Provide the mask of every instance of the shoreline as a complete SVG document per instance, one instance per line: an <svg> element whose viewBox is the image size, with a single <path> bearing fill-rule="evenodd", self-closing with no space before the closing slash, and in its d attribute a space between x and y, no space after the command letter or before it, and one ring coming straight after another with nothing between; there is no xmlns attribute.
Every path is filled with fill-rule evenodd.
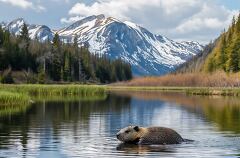
<svg viewBox="0 0 240 158"><path fill-rule="evenodd" d="M22 93L34 93L41 96L45 96L47 95L51 96L51 94L58 96L66 96L70 95L76 96L80 95L85 96L92 96L96 94L101 95L106 92L113 91L147 91L166 92L183 93L189 95L194 95L211 96L209 95L216 96L240 96L240 87L188 87L158 86L152 87L154 86L125 86L103 85L93 85L71 84L56 84L52 85L44 84L41 85L37 84L0 84L0 91L6 91Z"/></svg>
<svg viewBox="0 0 240 158"><path fill-rule="evenodd" d="M240 86L239 88L235 87L234 88L230 87L160 87L142 86L107 86L107 90L112 91L147 91L166 92L171 92L180 93L184 93L188 95L194 95L211 96L209 95L216 96L240 96Z"/></svg>

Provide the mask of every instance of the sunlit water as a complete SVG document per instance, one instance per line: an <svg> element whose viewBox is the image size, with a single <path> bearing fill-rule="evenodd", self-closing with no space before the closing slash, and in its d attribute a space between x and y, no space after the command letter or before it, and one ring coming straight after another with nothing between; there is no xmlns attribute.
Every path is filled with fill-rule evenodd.
<svg viewBox="0 0 240 158"><path fill-rule="evenodd" d="M118 93L115 92L110 94L105 98L98 100L84 101L65 99L69 101L40 101L26 108L17 111L5 113L0 113L0 157L24 157L29 158L33 157L46 158L91 157L180 157L240 157L240 98L234 98L209 97L191 96L186 96L182 94L147 92L134 92L128 93L124 92ZM115 135L118 130L130 124L144 126L161 126L173 128L177 131L185 138L194 140L194 142L185 143L177 145L159 146L155 145L151 146L123 145L116 139Z"/></svg>

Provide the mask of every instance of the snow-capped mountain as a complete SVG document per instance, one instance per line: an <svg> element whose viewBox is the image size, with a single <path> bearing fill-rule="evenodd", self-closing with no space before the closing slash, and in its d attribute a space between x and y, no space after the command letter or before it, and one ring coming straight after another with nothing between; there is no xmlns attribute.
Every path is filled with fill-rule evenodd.
<svg viewBox="0 0 240 158"><path fill-rule="evenodd" d="M133 74L138 76L147 75L162 75L174 70L178 66L182 64L202 50L203 46L196 42L176 42L160 35L155 35L144 28L130 22L123 22L111 17L106 18L103 14L96 16L91 16L78 21L71 25L62 29L55 31L50 30L47 26L41 25L28 25L30 37L33 39L36 37L42 41L53 38L53 33L58 33L63 41L67 43L73 42L74 37L77 37L79 45L88 45L90 52L97 54L109 56L112 59L121 58L128 62L132 65ZM23 19L18 19L7 24L3 24L3 27L7 28L16 35L18 35L23 24Z"/></svg>
<svg viewBox="0 0 240 158"><path fill-rule="evenodd" d="M44 25L36 25L30 24L32 25L28 25L29 35L31 39L36 39L36 38L43 42L44 41L48 40L52 40L54 35L53 31L48 27ZM25 23L24 19L20 18L13 21L9 23L4 23L4 22L1 24L3 28L8 30L13 34L17 36L18 35L20 35L21 30L24 23Z"/></svg>

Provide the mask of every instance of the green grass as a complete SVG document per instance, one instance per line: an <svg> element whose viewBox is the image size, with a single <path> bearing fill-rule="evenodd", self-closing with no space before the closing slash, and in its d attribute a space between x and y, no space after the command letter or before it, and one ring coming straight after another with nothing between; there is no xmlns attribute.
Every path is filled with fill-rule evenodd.
<svg viewBox="0 0 240 158"><path fill-rule="evenodd" d="M107 89L111 91L120 91L118 90L127 91L125 90L132 91L151 91L170 92L174 92L185 93L189 95L213 95L230 96L240 96L240 88L232 88L214 87L162 87L158 86L154 87L147 87L141 86L137 87L133 86L108 86Z"/></svg>
<svg viewBox="0 0 240 158"><path fill-rule="evenodd" d="M49 99L50 101L53 97L56 100L60 99L64 100L69 97L74 98L84 99L88 99L105 98L106 96L105 90L105 86L85 85L31 85L33 84L25 85L26 84L20 85L9 85L1 84L0 87L0 105L4 105L9 104L9 105L18 104L24 104L29 103L31 99L32 100L34 101L40 98L44 99L45 98Z"/></svg>
<svg viewBox="0 0 240 158"><path fill-rule="evenodd" d="M101 95L105 94L105 90L104 86L86 85L33 85L31 84L27 85L23 84L25 85L0 85L0 91L2 90L27 94L31 96L75 96L90 96Z"/></svg>
<svg viewBox="0 0 240 158"><path fill-rule="evenodd" d="M16 92L2 91L1 89L0 94L0 105L13 105L24 104L28 104L30 101L30 97L26 94L24 94Z"/></svg>

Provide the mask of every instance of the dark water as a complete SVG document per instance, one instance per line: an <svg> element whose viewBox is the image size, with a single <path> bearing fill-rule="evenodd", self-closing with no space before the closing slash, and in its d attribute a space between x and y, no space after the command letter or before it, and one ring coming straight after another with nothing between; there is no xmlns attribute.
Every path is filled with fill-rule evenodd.
<svg viewBox="0 0 240 158"><path fill-rule="evenodd" d="M240 98L234 98L187 96L181 94L146 92L133 92L129 93L125 92L117 93L110 93L106 98L101 98L89 101L86 100L82 101L75 99L61 98L62 101L55 101L50 99L46 100L43 99L32 105L20 108L12 107L0 107L0 157L24 157L28 158L35 157L43 158L92 157L186 157L240 157ZM121 128L131 124L145 126L163 126L172 128L179 132L185 138L195 140L194 142L177 145L161 146L148 146L122 145L115 137L116 132Z"/></svg>

